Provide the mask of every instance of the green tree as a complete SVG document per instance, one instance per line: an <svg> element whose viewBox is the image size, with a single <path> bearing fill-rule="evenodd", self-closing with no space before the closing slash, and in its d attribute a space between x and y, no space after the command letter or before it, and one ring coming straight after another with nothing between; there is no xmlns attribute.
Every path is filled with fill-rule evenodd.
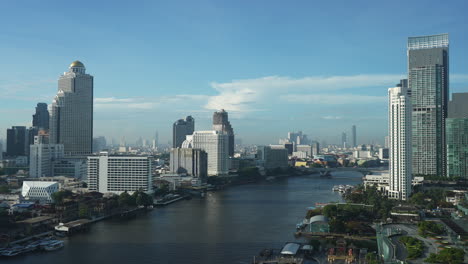
<svg viewBox="0 0 468 264"><path fill-rule="evenodd" d="M336 205L334 204L330 204L323 207L323 212L322 210L323 215L324 215L330 218L338 216L337 215L338 210Z"/></svg>
<svg viewBox="0 0 468 264"><path fill-rule="evenodd" d="M119 206L130 206L132 203L132 197L128 194L127 190L119 195L119 199L118 200Z"/></svg>
<svg viewBox="0 0 468 264"><path fill-rule="evenodd" d="M6 194L10 193L10 189L7 185L4 185L0 186L0 193L5 194Z"/></svg>
<svg viewBox="0 0 468 264"><path fill-rule="evenodd" d="M463 264L464 262L464 257L465 253L462 249L454 248L444 248L437 254L431 253L430 255L425 261L429 263L435 263L454 264Z"/></svg>
<svg viewBox="0 0 468 264"><path fill-rule="evenodd" d="M88 218L89 216L89 209L87 204L81 203L79 205L79 212L78 214L80 218Z"/></svg>
<svg viewBox="0 0 468 264"><path fill-rule="evenodd" d="M63 191L59 191L54 193L53 192L51 196L54 203L59 204L63 203L64 199L68 197L70 197L74 194L71 191L67 190L61 190Z"/></svg>

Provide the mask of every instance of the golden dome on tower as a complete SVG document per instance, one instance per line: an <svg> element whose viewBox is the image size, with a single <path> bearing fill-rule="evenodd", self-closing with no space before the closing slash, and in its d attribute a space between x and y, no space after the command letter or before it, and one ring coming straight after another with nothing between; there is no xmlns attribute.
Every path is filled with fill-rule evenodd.
<svg viewBox="0 0 468 264"><path fill-rule="evenodd" d="M70 64L70 68L73 67L85 67L83 63L77 60L75 61Z"/></svg>

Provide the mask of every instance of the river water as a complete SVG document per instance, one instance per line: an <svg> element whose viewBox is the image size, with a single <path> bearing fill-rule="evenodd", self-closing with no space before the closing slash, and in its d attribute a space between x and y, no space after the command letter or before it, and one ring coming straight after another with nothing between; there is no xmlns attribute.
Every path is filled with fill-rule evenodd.
<svg viewBox="0 0 468 264"><path fill-rule="evenodd" d="M198 198L178 202L162 208L157 208L148 213L129 220L110 220L99 222L92 226L89 232L73 236L65 239L65 247L59 251L31 254L10 259L1 258L1 262L9 263L40 264L63 263L101 264L106 263L118 264L123 263L154 264L158 263L171 264L201 263L205 264L238 263L251 263L253 256L258 254L264 248L280 248L285 242L294 241L295 225L305 217L306 207L314 206L316 202L342 201L340 195L331 191L334 184L360 184L362 175L355 172L335 172L332 179L319 178L318 175L295 177L276 181L230 187L225 190L209 193L204 199Z"/></svg>

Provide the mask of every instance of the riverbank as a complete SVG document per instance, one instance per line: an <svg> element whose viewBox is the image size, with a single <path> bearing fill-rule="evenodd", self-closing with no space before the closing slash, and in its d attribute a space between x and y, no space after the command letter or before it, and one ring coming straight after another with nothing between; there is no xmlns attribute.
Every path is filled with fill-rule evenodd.
<svg viewBox="0 0 468 264"><path fill-rule="evenodd" d="M34 263L38 264L61 263L73 260L89 264L112 263L193 263L216 264L222 263L231 264L248 263L264 248L281 248L286 241L295 241L293 234L296 224L303 219L306 208L317 203L323 203L331 201L341 201L341 196L331 191L333 186L339 184L358 184L362 175L337 174L336 178L328 179L312 176L287 177L283 180L267 181L251 184L233 186L217 192L211 192L204 198L196 198L185 200L163 207L152 210L145 214L125 221L102 221L94 224L91 229L92 234L84 233L65 239L65 247L61 250L46 254L34 253L9 260L5 263L24 264ZM83 252L93 252L99 248L99 254L83 254Z"/></svg>

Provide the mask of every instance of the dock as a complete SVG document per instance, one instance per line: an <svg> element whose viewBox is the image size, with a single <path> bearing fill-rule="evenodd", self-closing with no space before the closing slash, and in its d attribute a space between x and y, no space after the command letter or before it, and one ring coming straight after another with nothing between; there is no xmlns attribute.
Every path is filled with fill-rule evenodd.
<svg viewBox="0 0 468 264"><path fill-rule="evenodd" d="M76 232L87 230L89 228L89 224L93 221L91 221L87 219L80 219L78 220L73 221L66 223L58 223L60 224L54 227L55 231L69 235Z"/></svg>
<svg viewBox="0 0 468 264"><path fill-rule="evenodd" d="M170 204L181 200L186 199L191 196L185 195L181 196L179 196L172 198L174 199L169 199L165 200L165 199L156 200L156 203L155 201L154 206L165 206Z"/></svg>

